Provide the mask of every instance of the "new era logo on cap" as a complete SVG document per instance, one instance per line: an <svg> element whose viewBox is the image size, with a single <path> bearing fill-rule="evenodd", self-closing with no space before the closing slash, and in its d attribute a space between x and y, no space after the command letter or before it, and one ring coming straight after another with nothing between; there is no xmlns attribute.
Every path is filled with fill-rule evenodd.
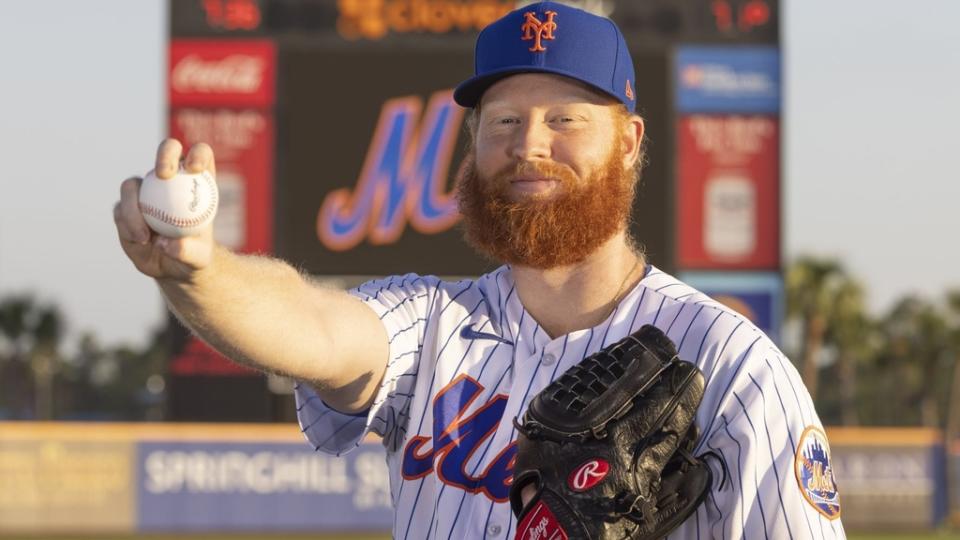
<svg viewBox="0 0 960 540"><path fill-rule="evenodd" d="M502 78L519 73L551 73L568 77L582 82L619 100L631 111L635 110L634 69L626 43L619 29L611 20L557 2L540 2L514 11L487 26L478 36L475 52L475 75L457 87L454 93L455 102L465 107L475 107L485 90Z"/></svg>

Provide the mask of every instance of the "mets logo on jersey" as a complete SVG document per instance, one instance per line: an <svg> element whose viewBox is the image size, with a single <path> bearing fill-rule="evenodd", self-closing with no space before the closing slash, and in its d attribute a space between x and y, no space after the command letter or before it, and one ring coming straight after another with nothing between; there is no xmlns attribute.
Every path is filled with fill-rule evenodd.
<svg viewBox="0 0 960 540"><path fill-rule="evenodd" d="M530 52L542 52L548 50L542 45L542 40L555 40L553 32L557 30L557 24L554 19L557 14L555 11L545 11L546 21L541 21L536 18L535 12L526 12L524 23L521 27L522 35L521 40L526 41L534 41L534 43L529 49Z"/></svg>
<svg viewBox="0 0 960 540"><path fill-rule="evenodd" d="M841 511L837 487L830 458L829 444L823 431L814 426L808 426L801 436L795 457L795 472L803 496L815 509L826 517L832 520L840 517Z"/></svg>

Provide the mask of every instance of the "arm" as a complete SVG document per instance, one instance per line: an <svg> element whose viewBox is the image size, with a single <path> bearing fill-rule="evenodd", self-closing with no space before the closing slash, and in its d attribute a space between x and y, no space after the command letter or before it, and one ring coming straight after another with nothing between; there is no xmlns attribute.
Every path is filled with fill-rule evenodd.
<svg viewBox="0 0 960 540"><path fill-rule="evenodd" d="M383 326L372 310L356 298L341 291L318 286L281 261L264 257L236 255L221 247L215 247L209 266L197 272L186 282L167 279L157 280L172 311L190 328L209 344L234 361L265 371L278 373L308 382L316 386L325 402L344 412L362 411L371 401L384 372L387 355L387 337Z"/></svg>
<svg viewBox="0 0 960 540"><path fill-rule="evenodd" d="M812 402L792 364L772 345L763 344L735 361L740 368L720 406L701 451L712 451L725 462L727 481L722 489L715 489L703 508L712 519L703 525L710 528L717 539L744 536L757 536L830 539L846 537L839 516L839 506L823 505L818 507L812 501L818 497L829 498L836 492L808 492L798 479L797 464L809 447L811 430L821 430L821 425ZM829 453L820 456L820 465L833 486Z"/></svg>
<svg viewBox="0 0 960 540"><path fill-rule="evenodd" d="M211 345L229 358L264 371L275 372L306 381L317 387L324 401L343 412L355 412L368 407L384 374L388 351L386 331L373 311L345 292L319 287L282 261L264 257L234 254L214 243L211 226L195 237L175 239L158 236L147 228L138 206L139 178L124 181L114 214L121 246L139 271L156 279L170 307L185 324ZM182 148L177 141L170 139L160 145L156 169L159 178L170 178L175 174ZM214 170L213 152L208 145L197 144L186 158L185 165L189 171Z"/></svg>

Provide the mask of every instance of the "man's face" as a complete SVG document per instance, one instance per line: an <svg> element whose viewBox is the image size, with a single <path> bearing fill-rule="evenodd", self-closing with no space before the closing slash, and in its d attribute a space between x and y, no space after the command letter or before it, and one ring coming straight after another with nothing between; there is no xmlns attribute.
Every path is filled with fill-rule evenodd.
<svg viewBox="0 0 960 540"><path fill-rule="evenodd" d="M474 147L461 168L457 189L468 241L479 251L503 262L539 268L547 268L578 263L625 226L632 206L635 183L634 163L643 129L619 110L614 102L563 77L544 74L520 74L501 80L485 92L481 104Z"/></svg>

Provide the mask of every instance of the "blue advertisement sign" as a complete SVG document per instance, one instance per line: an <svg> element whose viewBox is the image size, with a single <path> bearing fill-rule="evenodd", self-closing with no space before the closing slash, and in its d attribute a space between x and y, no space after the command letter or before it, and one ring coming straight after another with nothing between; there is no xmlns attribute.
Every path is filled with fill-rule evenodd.
<svg viewBox="0 0 960 540"><path fill-rule="evenodd" d="M722 47L688 46L678 48L675 57L675 67L676 109L682 113L779 113L781 106L781 87L780 52L777 47Z"/></svg>
<svg viewBox="0 0 960 540"><path fill-rule="evenodd" d="M783 285L780 273L765 272L685 272L678 275L680 279L721 303L745 316L776 343L780 343L780 335L784 308L783 301Z"/></svg>
<svg viewBox="0 0 960 540"><path fill-rule="evenodd" d="M193 442L144 442L138 446L138 522L140 531L214 531L386 531L391 528L393 516L389 487L389 476L383 447L376 443L365 444L340 458L314 451L307 443Z"/></svg>
<svg viewBox="0 0 960 540"><path fill-rule="evenodd" d="M838 482L845 526L860 529L890 527L902 529L932 528L938 526L947 515L947 480L944 448L941 444L908 446L891 441L887 444L833 445L834 472Z"/></svg>

